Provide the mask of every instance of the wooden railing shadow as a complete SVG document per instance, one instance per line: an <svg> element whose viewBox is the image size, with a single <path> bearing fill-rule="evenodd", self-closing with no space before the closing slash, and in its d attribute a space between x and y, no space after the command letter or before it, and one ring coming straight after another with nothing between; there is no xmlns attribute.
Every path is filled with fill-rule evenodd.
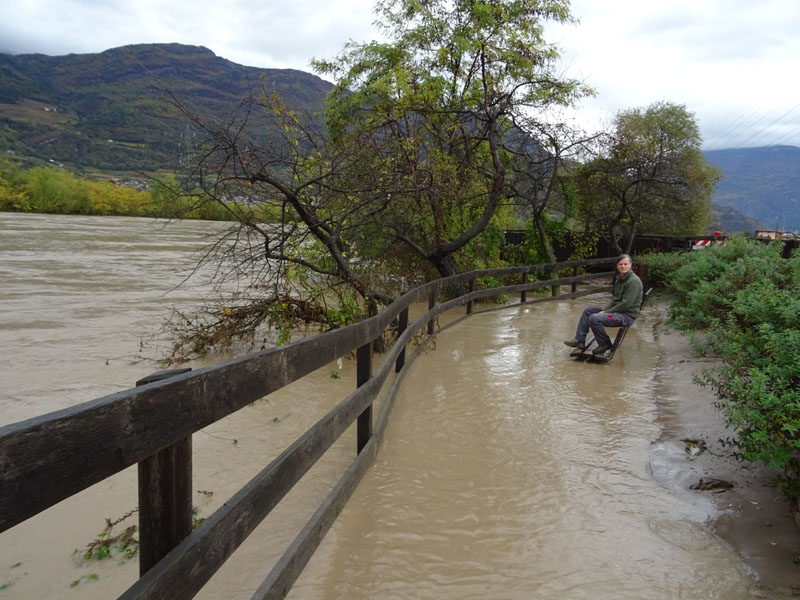
<svg viewBox="0 0 800 600"><path fill-rule="evenodd" d="M407 292L379 314L355 324L282 346L148 383L66 409L0 428L0 533L129 466L139 464L140 578L119 598L130 599L191 599L277 504L353 422L357 423L356 455L352 463L255 592L253 598L284 598L373 460L393 402L384 402L380 413L373 422L372 407L391 371L404 375L406 347L418 331L433 334L436 316L464 304L469 315L475 301L503 294L520 294L520 302L527 302L528 291L571 284L567 293L539 298L532 302L580 296L597 290L577 291L577 283L611 276L611 272L579 274L580 269L614 264L616 257L477 271L433 281ZM357 357L357 388L301 436L192 532L191 528L191 434L355 350ZM394 324L398 335L373 372L372 343ZM520 284L475 290L477 278L505 278L520 275ZM572 268L573 276L529 282L531 272L554 273ZM410 305L428 299L429 310L413 322L408 323ZM436 305L438 294L455 289L463 290L460 296Z"/></svg>

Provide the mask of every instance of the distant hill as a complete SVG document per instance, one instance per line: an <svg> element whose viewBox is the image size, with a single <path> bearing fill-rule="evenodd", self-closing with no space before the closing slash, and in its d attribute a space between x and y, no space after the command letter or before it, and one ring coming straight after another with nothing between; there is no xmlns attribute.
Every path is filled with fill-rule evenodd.
<svg viewBox="0 0 800 600"><path fill-rule="evenodd" d="M770 229L776 228L788 231L800 230L800 148L789 146L772 146L756 148L705 151L706 160L723 170L723 178L718 185L713 202L719 207L730 207Z"/></svg>
<svg viewBox="0 0 800 600"><path fill-rule="evenodd" d="M741 212L731 207L712 204L712 223L707 229L706 233L712 233L716 231L720 231L726 235L743 232L753 234L758 230L767 228L763 224L749 217L744 216Z"/></svg>
<svg viewBox="0 0 800 600"><path fill-rule="evenodd" d="M276 91L288 106L299 112L319 113L331 84L311 74L296 70L245 67L216 56L207 48L177 44L143 44L116 48L100 53L51 57L39 54L16 55L0 54L0 152L62 163L77 171L92 169L107 171L148 171L174 167L189 134L186 118L167 99L164 88L172 92L181 102L204 117L224 121L239 105L240 99L261 90L261 78L269 91Z"/></svg>

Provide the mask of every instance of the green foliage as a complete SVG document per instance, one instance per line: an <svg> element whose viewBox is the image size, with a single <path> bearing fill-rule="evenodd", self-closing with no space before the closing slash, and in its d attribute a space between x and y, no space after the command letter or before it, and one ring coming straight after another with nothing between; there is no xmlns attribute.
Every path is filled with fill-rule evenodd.
<svg viewBox="0 0 800 600"><path fill-rule="evenodd" d="M76 587L83 582L90 582L99 580L99 576L95 573L91 573L89 574L83 575L79 578L71 582L69 586L73 588Z"/></svg>
<svg viewBox="0 0 800 600"><path fill-rule="evenodd" d="M7 160L0 160L0 211L69 214L179 218L214 220L228 220L232 218L231 211L225 204L183 194L174 178L169 176L146 191L114 184L110 181L80 178L65 170L48 167L36 167L28 171L23 170L19 165ZM256 207L248 210L253 219L274 217L274 213Z"/></svg>
<svg viewBox="0 0 800 600"><path fill-rule="evenodd" d="M139 547L138 530L136 525L131 525L116 535L112 535L112 531L115 526L130 516L135 511L131 511L119 519L113 522L107 519L105 528L89 543L81 555L82 561L102 560L115 555L122 555L123 559L128 560L133 558L137 555Z"/></svg>
<svg viewBox="0 0 800 600"><path fill-rule="evenodd" d="M529 219L526 225L523 243L517 247L510 257L514 264L520 264L529 265L546 263L551 262L545 247L545 242L539 232L534 219ZM539 217L543 222L543 228L547 237L551 240L561 242L562 244L566 242L567 226L565 220L556 220L543 214Z"/></svg>
<svg viewBox="0 0 800 600"><path fill-rule="evenodd" d="M648 268L647 274L649 283L657 288L666 289L670 288L671 284L671 280L677 270L695 258L691 253L682 252L658 253L647 253L636 256L635 262L647 264Z"/></svg>
<svg viewBox="0 0 800 600"><path fill-rule="evenodd" d="M326 310L325 315L328 325L331 329L340 328L355 323L362 315L362 311L357 298L352 294L347 294L339 298L337 305Z"/></svg>
<svg viewBox="0 0 800 600"><path fill-rule="evenodd" d="M30 211L30 192L27 186L27 175L15 164L7 160L0 159L0 211Z"/></svg>
<svg viewBox="0 0 800 600"><path fill-rule="evenodd" d="M646 108L624 111L615 116L614 131L604 141L601 155L575 171L579 190L581 219L588 230L599 229L624 250L623 236L631 241L637 233L677 234L701 234L711 219L711 200L720 172L708 163L702 154L699 130L694 117L684 106L666 102L658 102Z"/></svg>
<svg viewBox="0 0 800 600"><path fill-rule="evenodd" d="M569 258L571 260L579 260L596 256L597 252L597 245L600 238L600 234L598 230L589 230L587 231L572 231L572 237L573 251Z"/></svg>
<svg viewBox="0 0 800 600"><path fill-rule="evenodd" d="M720 356L723 366L704 371L698 382L713 388L720 398L727 422L735 428L744 458L785 470L780 483L785 494L796 498L800 485L800 364L797 358L800 354L800 255L789 259L781 259L782 243L768 245L733 237L724 247L715 247L691 253L682 261L661 261L666 270L672 269L665 277L679 297L670 308L672 321L681 329L702 331L694 340L696 351Z"/></svg>

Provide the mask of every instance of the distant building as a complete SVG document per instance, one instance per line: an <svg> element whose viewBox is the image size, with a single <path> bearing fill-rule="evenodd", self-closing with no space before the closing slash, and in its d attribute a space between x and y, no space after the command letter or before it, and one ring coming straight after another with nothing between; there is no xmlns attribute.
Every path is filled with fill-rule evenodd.
<svg viewBox="0 0 800 600"><path fill-rule="evenodd" d="M774 230L756 230L755 235L757 238L768 239L782 239L784 235L784 231Z"/></svg>

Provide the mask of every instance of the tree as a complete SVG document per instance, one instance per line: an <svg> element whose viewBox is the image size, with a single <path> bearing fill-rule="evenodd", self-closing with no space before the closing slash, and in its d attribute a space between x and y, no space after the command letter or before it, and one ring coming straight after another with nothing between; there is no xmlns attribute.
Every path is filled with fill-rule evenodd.
<svg viewBox="0 0 800 600"><path fill-rule="evenodd" d="M720 172L706 161L701 150L701 139L694 116L685 106L660 101L646 108L620 112L614 120L614 132L606 136L599 156L582 167L578 177L584 223L588 227L602 230L620 253L624 250L621 244L626 238L625 251L629 250L636 233L687 234L701 233L710 218L711 200Z"/></svg>
<svg viewBox="0 0 800 600"><path fill-rule="evenodd" d="M553 241L553 236L563 238L567 231L568 223L574 215L575 186L572 170L587 154L597 136L586 136L582 131L562 123L552 125L531 120L525 130L535 132L535 137L528 137L528 147L522 146L515 152L514 163L513 195L518 205L524 207L528 223L524 245L526 262L557 262Z"/></svg>
<svg viewBox="0 0 800 600"><path fill-rule="evenodd" d="M547 21L570 22L567 2L528 0L473 2L387 0L377 4L390 43L351 44L336 62L316 61L317 69L336 78L328 113L331 138L340 142L356 130L374 132L383 141L392 166L402 165L408 177L407 193L393 201L389 221L393 235L416 255L433 265L439 275L448 276L466 267L457 260L467 245L486 229L501 203L513 196L514 156L520 153L519 139L530 145L530 134L520 130L533 114L540 115L554 105L566 105L589 91L574 80L561 79L555 70L556 48L543 40L543 24Z"/></svg>
<svg viewBox="0 0 800 600"><path fill-rule="evenodd" d="M195 119L195 123L206 130L211 144L200 151L194 179L204 197L219 201L240 199L228 208L239 222L209 255L229 262L224 277L237 279L241 291L236 306L208 311L204 323L185 319L184 341L203 338L202 347L235 337L252 335L260 324L271 322L287 329L302 319L335 326L390 301L403 284L437 275L450 275L482 263L474 249L493 237L485 234L503 203L513 197L518 134L534 115L543 116L551 106L568 104L589 91L577 82L561 78L555 71L556 49L542 38L545 21L570 21L567 1L540 0L443 1L387 0L377 3L377 13L390 41L348 45L335 61L314 61L316 70L337 80L328 100L323 130L310 115L297 115L267 92L246 100L222 129ZM252 133L266 120L279 123L283 139L267 146L256 144ZM280 212L279 224L266 224L258 219L252 207L268 205ZM241 288L245 276L251 283Z"/></svg>

